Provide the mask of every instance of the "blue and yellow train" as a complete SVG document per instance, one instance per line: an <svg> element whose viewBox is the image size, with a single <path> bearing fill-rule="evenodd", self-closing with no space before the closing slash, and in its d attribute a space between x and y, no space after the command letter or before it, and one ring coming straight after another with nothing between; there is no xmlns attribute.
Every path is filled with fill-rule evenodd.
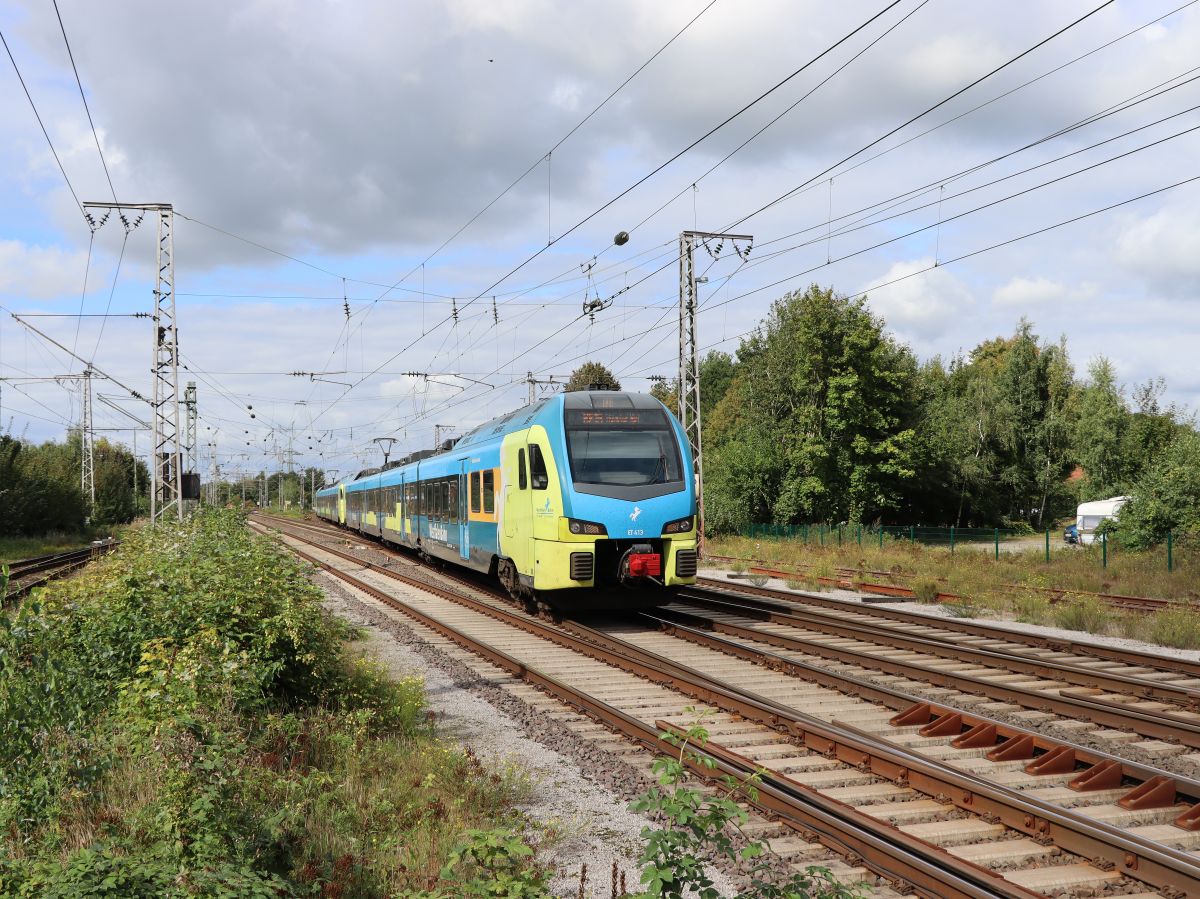
<svg viewBox="0 0 1200 899"><path fill-rule="evenodd" d="M438 451L422 451L319 491L314 501L318 516L370 536L497 577L514 598L561 607L606 607L632 595L621 588L633 588L644 601L666 598L674 587L694 583L697 569L696 498L690 451L679 423L661 402L648 395L606 391L583 391L557 395L485 423Z"/></svg>

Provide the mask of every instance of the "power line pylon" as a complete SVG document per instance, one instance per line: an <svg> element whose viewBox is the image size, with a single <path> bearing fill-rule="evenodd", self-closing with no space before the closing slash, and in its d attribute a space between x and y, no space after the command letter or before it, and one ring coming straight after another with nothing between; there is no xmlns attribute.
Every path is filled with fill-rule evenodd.
<svg viewBox="0 0 1200 899"><path fill-rule="evenodd" d="M692 454L697 502L697 533L698 549L703 549L703 465L700 405L699 351L696 333L696 315L699 302L694 254L697 243L701 244L714 259L719 257L726 241L732 245L734 252L743 258L748 257L753 237L746 235L692 231L684 231L680 234L679 257L680 267L679 296L679 418ZM709 241L716 241L715 248L709 246ZM739 241L745 245L744 250L738 246Z"/></svg>
<svg viewBox="0 0 1200 899"><path fill-rule="evenodd" d="M84 369L81 386L82 398L81 447L81 486L83 495L88 505L88 520L95 512L94 430L93 417L92 370L90 366Z"/></svg>
<svg viewBox="0 0 1200 899"><path fill-rule="evenodd" d="M151 476L151 522L156 522L173 512L177 518L183 519L182 484L182 460L180 450L178 373L178 338L176 312L173 243L173 206L165 203L137 204L97 202L86 202L84 208L131 210L156 213L157 217L156 284L154 291L152 373L153 388L151 401L153 433Z"/></svg>
<svg viewBox="0 0 1200 899"><path fill-rule="evenodd" d="M186 383L184 395L185 425L182 452L185 463L184 474L198 472L197 419L197 395L196 384L193 380Z"/></svg>

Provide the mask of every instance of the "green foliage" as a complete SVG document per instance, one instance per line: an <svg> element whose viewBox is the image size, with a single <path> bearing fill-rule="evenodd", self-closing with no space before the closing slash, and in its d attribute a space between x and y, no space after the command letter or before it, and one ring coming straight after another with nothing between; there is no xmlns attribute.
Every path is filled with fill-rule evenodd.
<svg viewBox="0 0 1200 899"><path fill-rule="evenodd" d="M0 435L0 535L37 535L56 531L81 532L88 513L80 487L81 452L79 434L72 432L65 443L45 443L37 447ZM144 497L148 476L145 466L122 447L114 446L101 437L94 446L94 468L96 483L96 505L90 517L94 525L105 525L128 522L144 507ZM133 490L136 478L139 491Z"/></svg>
<svg viewBox="0 0 1200 899"><path fill-rule="evenodd" d="M1121 508L1115 531L1123 544L1133 548L1144 548L1164 541L1169 531L1178 535L1200 535L1200 434L1190 430L1182 431L1134 485L1130 501Z"/></svg>
<svg viewBox="0 0 1200 899"><path fill-rule="evenodd" d="M404 893L413 899L450 899L457 897L519 899L551 899L548 891L549 871L533 863L534 849L520 831L508 826L491 830L468 830L461 842L454 847L441 873L442 886L436 890Z"/></svg>
<svg viewBox="0 0 1200 899"><path fill-rule="evenodd" d="M714 778L720 789L711 797L688 785L688 765L702 772L713 772L716 764L710 756L690 749L691 745L703 746L709 736L700 719L681 736L669 731L660 736L679 749L678 755L656 759L652 766L659 785L639 797L629 806L635 811L651 814L662 822L661 826L644 828L641 882L646 889L638 897L719 899L719 894L705 867L717 858L738 864L745 872L750 886L735 899L857 899L862 893L835 880L827 869L810 867L785 877L771 873L766 844L747 840L739 850L733 836L749 817L738 804L739 797L754 801L757 797L758 773L740 781L725 775Z"/></svg>
<svg viewBox="0 0 1200 899"><path fill-rule="evenodd" d="M211 513L134 532L117 553L0 617L0 896L387 896L437 883L450 848L464 830L503 826L522 783L507 774L485 771L471 755L436 741L427 724L420 680L388 681L378 666L345 654L346 628L324 613L304 568L269 540L252 536L237 513ZM513 855L512 878L520 878L526 857Z"/></svg>
<svg viewBox="0 0 1200 899"><path fill-rule="evenodd" d="M571 375L564 388L564 392L582 391L587 390L594 386L599 389L618 390L622 389L620 383L610 369L598 362L588 361L579 366Z"/></svg>
<svg viewBox="0 0 1200 899"><path fill-rule="evenodd" d="M814 286L778 300L760 330L739 346L736 372L726 393L711 413L707 437L709 453L707 505L710 525L726 530L754 521L864 520L898 507L904 486L914 477L911 454L915 435L910 426L915 360L911 353L883 333L882 323L869 312L865 299L848 299Z"/></svg>

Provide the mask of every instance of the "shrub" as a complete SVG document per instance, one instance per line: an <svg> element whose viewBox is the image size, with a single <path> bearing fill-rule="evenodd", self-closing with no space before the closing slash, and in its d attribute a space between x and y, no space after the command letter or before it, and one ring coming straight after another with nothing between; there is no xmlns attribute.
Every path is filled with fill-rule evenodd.
<svg viewBox="0 0 1200 899"><path fill-rule="evenodd" d="M915 601L928 604L937 602L940 590L937 582L931 579L917 579L912 582L911 587L913 591Z"/></svg>
<svg viewBox="0 0 1200 899"><path fill-rule="evenodd" d="M117 553L0 617L0 896L387 896L437 885L451 848L465 832L512 825L511 803L527 786L509 772L488 772L468 753L436 740L426 720L421 680L389 681L380 667L346 652L347 628L325 613L305 568L268 539L252 536L238 513L209 513L135 533ZM537 878L523 853L512 856L513 878Z"/></svg>

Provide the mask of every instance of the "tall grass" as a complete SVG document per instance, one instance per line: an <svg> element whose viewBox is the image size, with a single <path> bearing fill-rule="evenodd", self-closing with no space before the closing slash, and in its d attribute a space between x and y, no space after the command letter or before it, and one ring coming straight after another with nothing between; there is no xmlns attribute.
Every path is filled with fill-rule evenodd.
<svg viewBox="0 0 1200 899"><path fill-rule="evenodd" d="M1100 547L1063 548L1052 544L1051 561L1046 563L1044 548L1017 552L1001 551L999 559L977 547L928 546L888 537L882 547L873 542L821 545L779 538L718 537L708 541L709 554L758 559L797 571L797 584L845 571L852 580L908 586L917 593L917 601L932 602L939 591L961 597L952 612L1001 615L1021 621L1096 634L1120 635L1178 648L1200 648L1200 566L1194 546L1175 547L1173 572L1167 571L1164 549L1131 552L1109 545L1108 568L1103 567ZM1180 606L1153 614L1117 611L1090 593L1112 593L1177 600Z"/></svg>

